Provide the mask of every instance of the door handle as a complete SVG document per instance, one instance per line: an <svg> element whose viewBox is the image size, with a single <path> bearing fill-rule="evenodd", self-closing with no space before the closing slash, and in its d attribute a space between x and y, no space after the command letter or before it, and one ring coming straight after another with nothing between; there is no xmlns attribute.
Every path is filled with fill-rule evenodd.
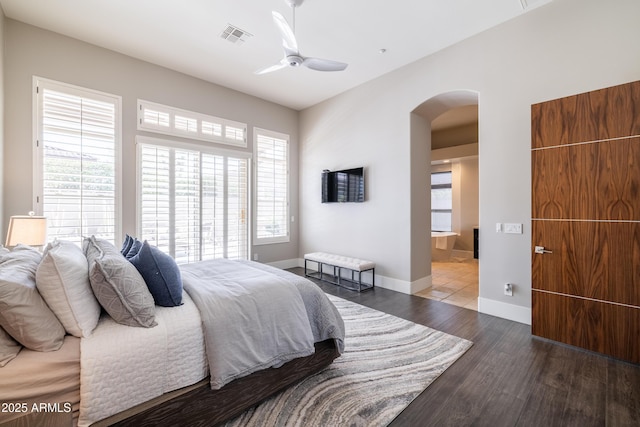
<svg viewBox="0 0 640 427"><path fill-rule="evenodd" d="M553 253L552 251L548 250L545 249L544 246L535 246L534 251L537 254Z"/></svg>

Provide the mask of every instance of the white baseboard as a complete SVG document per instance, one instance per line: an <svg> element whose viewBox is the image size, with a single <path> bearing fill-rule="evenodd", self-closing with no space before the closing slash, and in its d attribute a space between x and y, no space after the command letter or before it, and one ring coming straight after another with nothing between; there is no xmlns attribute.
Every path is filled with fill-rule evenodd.
<svg viewBox="0 0 640 427"><path fill-rule="evenodd" d="M478 312L495 316L525 324L531 325L531 308L524 307L479 297L478 300Z"/></svg>
<svg viewBox="0 0 640 427"><path fill-rule="evenodd" d="M376 275L376 286L387 289L411 295L431 287L432 285L432 276L428 276L412 282Z"/></svg>
<svg viewBox="0 0 640 427"><path fill-rule="evenodd" d="M304 267L304 260L300 266L300 259L288 259L290 260L285 260L267 263L267 265L268 265L281 269L287 269L297 267Z"/></svg>
<svg viewBox="0 0 640 427"><path fill-rule="evenodd" d="M473 259L473 251L458 250L454 249L452 251L452 257L468 259Z"/></svg>
<svg viewBox="0 0 640 427"><path fill-rule="evenodd" d="M376 274L375 277L375 286L407 294L413 294L429 288L432 286L432 276L427 276L416 281L410 282L383 276ZM304 268L304 259L299 258L296 265L284 267L278 267L281 268L291 268L296 266ZM365 275L363 275L363 283L366 277L367 283L368 283L369 278ZM279 266L279 263L273 263L270 265ZM283 262L296 261L294 260L289 260ZM315 267L315 263L311 265Z"/></svg>
<svg viewBox="0 0 640 427"><path fill-rule="evenodd" d="M478 298L478 312L491 315L529 325L531 325L531 308L524 307L497 301L485 298ZM411 295L431 287L432 285L432 276L430 275L412 282L387 277L375 274L375 286ZM283 269L298 267L304 268L304 259L298 258L268 263L268 265Z"/></svg>

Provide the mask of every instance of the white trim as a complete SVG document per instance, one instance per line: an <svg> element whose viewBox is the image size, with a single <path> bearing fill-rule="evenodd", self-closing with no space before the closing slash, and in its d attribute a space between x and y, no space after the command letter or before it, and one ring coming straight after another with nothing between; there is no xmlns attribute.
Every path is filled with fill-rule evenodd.
<svg viewBox="0 0 640 427"><path fill-rule="evenodd" d="M136 145L143 144L161 146L168 148L174 148L201 152L209 154L213 154L251 159L253 154L249 152L211 146L207 146L199 144L164 138L159 138L140 135L136 135L135 140Z"/></svg>
<svg viewBox="0 0 640 427"><path fill-rule="evenodd" d="M502 318L529 325L531 325L531 308L506 303L485 298L479 297L478 300L478 312Z"/></svg>
<svg viewBox="0 0 640 427"><path fill-rule="evenodd" d="M37 215L42 215L43 211L42 199L43 191L43 169L42 165L43 159L43 152L40 116L41 102L40 89L44 88L69 94L80 97L89 97L114 104L115 109L114 114L115 123L114 134L114 173L115 183L114 206L114 243L119 246L122 242L122 158L122 120L122 97L117 95L45 78L34 75L32 79L32 118L33 158L33 187L32 200L34 211Z"/></svg>
<svg viewBox="0 0 640 427"><path fill-rule="evenodd" d="M190 143L167 139L155 138L136 134L135 140L136 150L136 232L137 236L143 236L142 225L142 170L141 165L143 147L160 147L170 152L169 181L170 207L169 253L175 257L175 183L175 151L197 153L201 160L203 155L224 157L224 234L225 238L224 251L224 257L228 257L228 230L229 222L228 187L229 183L228 168L230 158L246 162L246 211L245 216L247 220L243 227L246 231L246 247L243 259L249 259L251 250L251 226L250 222L251 214L251 163L252 153L248 152ZM199 189L202 198L202 180ZM200 215L200 227L202 227L202 215ZM203 254L201 249L199 255L201 260ZM202 239L199 244L202 248ZM202 174L202 168L199 173ZM199 210L202 211L202 205Z"/></svg>
<svg viewBox="0 0 640 427"><path fill-rule="evenodd" d="M290 242L291 228L291 210L291 181L290 177L291 159L290 153L291 149L290 135L261 128L253 127L253 150L255 154L253 161L253 186L252 205L254 208L252 211L252 241L255 246L279 243L286 243ZM258 216L258 195L259 191L258 184L258 168L257 164L259 155L257 146L258 142L258 137L261 135L270 138L286 141L287 169L287 181L286 185L287 203L287 212L285 222L287 228L285 236L266 238L257 238Z"/></svg>
<svg viewBox="0 0 640 427"><path fill-rule="evenodd" d="M245 148L247 147L247 124L217 117L210 115L196 112L173 107L166 105L140 99L137 99L137 130L162 134L184 138L230 145ZM150 124L144 122L144 113L146 109L152 109L169 115L169 123L167 127ZM176 128L175 119L177 115L189 119L195 120L197 124L195 132L186 131ZM219 136L203 133L202 128L203 121L221 126L221 135ZM242 132L242 139L230 138L226 137L226 133L227 127L240 129Z"/></svg>
<svg viewBox="0 0 640 427"><path fill-rule="evenodd" d="M288 259L290 260L285 260L266 263L268 265L270 265L280 269L288 269L298 267L300 266L300 259Z"/></svg>

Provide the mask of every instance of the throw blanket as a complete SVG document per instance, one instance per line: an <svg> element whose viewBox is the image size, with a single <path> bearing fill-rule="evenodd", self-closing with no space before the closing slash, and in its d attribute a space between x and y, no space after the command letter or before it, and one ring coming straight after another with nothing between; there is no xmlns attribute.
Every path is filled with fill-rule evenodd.
<svg viewBox="0 0 640 427"><path fill-rule="evenodd" d="M334 338L341 352L344 346L344 324L337 310L322 291L311 282L294 274L250 261L236 261L218 259L180 266L184 287L199 309L203 322L206 350L211 378L211 389L218 389L233 380L270 367L278 367L295 358L308 356L314 353L314 342Z"/></svg>
<svg viewBox="0 0 640 427"><path fill-rule="evenodd" d="M207 363L203 339L202 322L198 309L187 293L183 293L183 305L176 307L156 307L156 320L158 325L152 328L131 327L119 324L105 314L90 337L81 339L80 399L79 426L84 427L166 393L194 384L207 377Z"/></svg>

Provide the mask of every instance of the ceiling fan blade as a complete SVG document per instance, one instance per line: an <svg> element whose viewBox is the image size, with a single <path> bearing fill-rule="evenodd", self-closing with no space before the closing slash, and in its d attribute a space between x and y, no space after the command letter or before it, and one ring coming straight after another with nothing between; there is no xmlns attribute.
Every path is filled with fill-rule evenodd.
<svg viewBox="0 0 640 427"><path fill-rule="evenodd" d="M254 74L259 75L265 74L268 73L279 70L288 66L289 66L289 64L285 57L279 63L259 69L254 72Z"/></svg>
<svg viewBox="0 0 640 427"><path fill-rule="evenodd" d="M298 53L298 47L296 39L293 31L283 16L279 13L275 11L272 11L273 18L276 25L281 35L283 42L283 47L285 50L285 56L292 55L292 54L297 55Z"/></svg>
<svg viewBox="0 0 640 427"><path fill-rule="evenodd" d="M341 71L347 68L348 64L336 61L324 59L308 57L309 58L305 58L302 65L303 65L313 70L320 71Z"/></svg>

